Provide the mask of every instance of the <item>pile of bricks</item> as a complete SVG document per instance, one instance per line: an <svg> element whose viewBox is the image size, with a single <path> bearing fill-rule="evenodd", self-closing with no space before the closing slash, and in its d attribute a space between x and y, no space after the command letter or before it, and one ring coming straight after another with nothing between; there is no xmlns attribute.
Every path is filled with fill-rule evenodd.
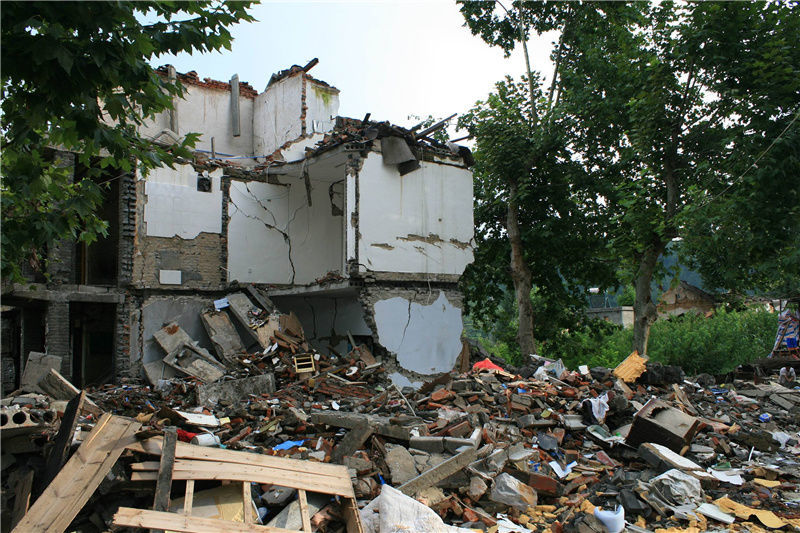
<svg viewBox="0 0 800 533"><path fill-rule="evenodd" d="M425 507L441 531L457 531L456 527L486 531L617 531L620 524L629 531L697 531L708 529L798 528L800 391L768 380L733 379L718 385L710 375L688 380L679 370L657 366L634 354L617 368L566 369L560 362L538 359L519 369L496 360L472 361L469 371L441 375L417 389L392 385L380 361L362 345L307 372L297 372L289 360L306 341L273 333L264 344L283 344L281 361L274 363L263 356L274 380L268 389L228 395L209 392L202 381L190 376L169 378L152 385L130 381L86 391L103 412L135 418L147 438L176 426L179 440L313 462L346 465L367 531L384 531L377 518L389 504L407 506L393 530L418 527L404 523L402 516L414 515L413 505ZM15 425L13 435L3 427L3 511L19 507L26 471L37 473L58 432L58 419L42 417L45 412L63 413L66 405L42 394L20 394L4 399L4 416L26 413L26 421L38 416L36 424ZM127 451L72 524L76 530L109 527L115 509L132 501L146 509L155 486L130 482L143 458ZM262 524L299 530L303 525L285 520L296 494L266 486L253 487L252 497ZM308 498L314 531L336 531L341 525L341 509L329 499ZM73 450L98 419L96 410L79 415L72 444ZM224 385L267 374L263 367L255 377L219 380ZM256 354L240 353L234 360L254 362ZM252 327L259 328L270 321L254 315ZM32 497L43 489L33 483Z"/></svg>

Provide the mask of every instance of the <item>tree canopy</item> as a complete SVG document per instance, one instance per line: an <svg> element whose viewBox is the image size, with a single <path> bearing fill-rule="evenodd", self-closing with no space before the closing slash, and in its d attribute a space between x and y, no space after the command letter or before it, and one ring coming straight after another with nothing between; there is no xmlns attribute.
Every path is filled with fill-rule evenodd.
<svg viewBox="0 0 800 533"><path fill-rule="evenodd" d="M796 212L797 177L794 147L788 146L791 131L772 149L776 158L782 149L794 154L780 162L763 157L757 171L738 178L784 129L800 109L800 57L794 52L800 21L796 2L715 3L666 3L612 3L590 2L575 4L513 2L511 10L499 11L493 2L463 3L462 8L468 26L490 44L511 48L515 38L512 28L519 23L535 33L561 27L560 40L553 57L558 70L558 109L569 128L565 133L570 154L594 177L609 220L609 248L636 283L634 347L645 352L649 327L657 314L650 287L663 253L671 241L687 237L694 251L746 239L751 259L770 257L759 240L786 243L795 225L787 223L776 226L762 223L758 214L773 208L784 217ZM774 246L774 263L782 265L778 273L793 273L797 247ZM695 259L707 265L700 271L712 275L712 254L697 254ZM737 212L721 211L726 206L747 205ZM715 279L728 285L734 278L726 274ZM759 228L743 234L737 228ZM781 199L775 189L788 191Z"/></svg>
<svg viewBox="0 0 800 533"><path fill-rule="evenodd" d="M144 172L153 167L172 164L177 157L189 156L197 137L190 133L173 146L157 145L137 133L141 122L172 106L172 98L184 94L181 83L159 75L147 61L164 54L229 49L232 39L229 28L237 22L255 20L246 12L251 2L8 2L4 2L0 14L2 45L2 212L3 220L2 275L5 280L20 280L23 262L41 262L41 251L56 239L75 238L90 242L105 231L106 225L95 212L103 191L94 180L102 168L114 168L125 174L136 165ZM75 181L71 170L52 158L51 148L77 153L79 163L89 169L86 177Z"/></svg>

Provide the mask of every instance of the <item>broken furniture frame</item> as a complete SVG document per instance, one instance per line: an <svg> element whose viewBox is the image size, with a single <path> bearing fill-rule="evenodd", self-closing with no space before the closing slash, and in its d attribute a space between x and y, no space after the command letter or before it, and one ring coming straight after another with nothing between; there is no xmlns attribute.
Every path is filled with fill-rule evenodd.
<svg viewBox="0 0 800 533"><path fill-rule="evenodd" d="M298 531L254 524L247 505L252 505L249 492L251 482L289 487L297 490L303 526L302 533L311 533L311 526L306 491L329 494L343 499L344 516L348 533L363 533L352 484L346 466L297 460L251 453L203 447L177 442L175 448L175 457L172 472L172 480L185 480L187 484L183 513L176 513L121 507L114 517L114 525L168 530L186 533L206 533L214 531L279 533L299 533ZM191 512L194 484L195 480L213 480L241 482L245 509L245 523L214 519L192 517ZM159 475L159 462L152 461L133 464L132 480L156 480ZM146 454L161 455L164 440L158 436L126 446L131 450Z"/></svg>
<svg viewBox="0 0 800 533"><path fill-rule="evenodd" d="M675 408L655 398L651 398L634 416L633 422L625 442L630 446L635 447L646 442L662 444L673 451L679 453L690 444L702 425L701 420Z"/></svg>

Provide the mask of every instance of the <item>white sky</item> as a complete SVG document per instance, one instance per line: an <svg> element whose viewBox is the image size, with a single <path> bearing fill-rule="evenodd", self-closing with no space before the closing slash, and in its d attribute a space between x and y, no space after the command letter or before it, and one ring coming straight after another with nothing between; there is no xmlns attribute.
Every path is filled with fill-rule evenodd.
<svg viewBox="0 0 800 533"><path fill-rule="evenodd" d="M199 76L226 81L235 73L259 92L263 91L271 74L295 64L303 65L316 56L321 62L310 71L312 75L341 89L339 115L360 118L370 111L372 120L387 120L407 127L416 123L409 115L443 117L467 111L477 100L485 98L496 82L508 74L518 78L525 70L523 56L519 48L506 60L501 49L489 46L467 29L456 3L444 0L410 1L393 0L351 1L320 1L266 2L250 10L259 22L241 24L231 29L234 39L231 52L198 55L163 56L151 62L155 66L170 63L180 72L197 71ZM532 39L529 45L532 67L549 78L552 68L549 56L553 36Z"/></svg>

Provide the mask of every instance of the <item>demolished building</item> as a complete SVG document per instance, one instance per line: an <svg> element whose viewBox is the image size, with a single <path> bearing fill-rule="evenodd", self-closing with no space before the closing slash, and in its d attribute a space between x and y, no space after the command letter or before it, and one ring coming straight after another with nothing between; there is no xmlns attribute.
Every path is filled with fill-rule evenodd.
<svg viewBox="0 0 800 533"><path fill-rule="evenodd" d="M170 144L190 132L200 133L194 160L153 170L146 176L136 172L101 177L109 183L100 212L109 223L109 236L88 246L71 242L56 243L47 251L49 280L32 273L30 283L17 285L3 295L3 389L15 389L29 351L45 352L62 357L62 374L79 386L125 376L140 376L147 365L164 357L152 335L166 324L175 322L203 347L212 347L198 315L211 302L242 286L257 285L282 311L298 316L311 343L323 353L345 353L353 341L390 356L386 362L400 383L451 370L462 349L462 300L456 284L473 257L473 229L471 156L466 148L437 142L419 128L405 129L387 123L338 117L339 90L307 73L313 63L274 74L261 94L235 76L228 83L199 78L196 73L178 74L169 66L158 70L164 76L176 76L186 88L184 98L143 126L140 134ZM76 179L82 176L73 154L58 153L59 163L74 166Z"/></svg>

